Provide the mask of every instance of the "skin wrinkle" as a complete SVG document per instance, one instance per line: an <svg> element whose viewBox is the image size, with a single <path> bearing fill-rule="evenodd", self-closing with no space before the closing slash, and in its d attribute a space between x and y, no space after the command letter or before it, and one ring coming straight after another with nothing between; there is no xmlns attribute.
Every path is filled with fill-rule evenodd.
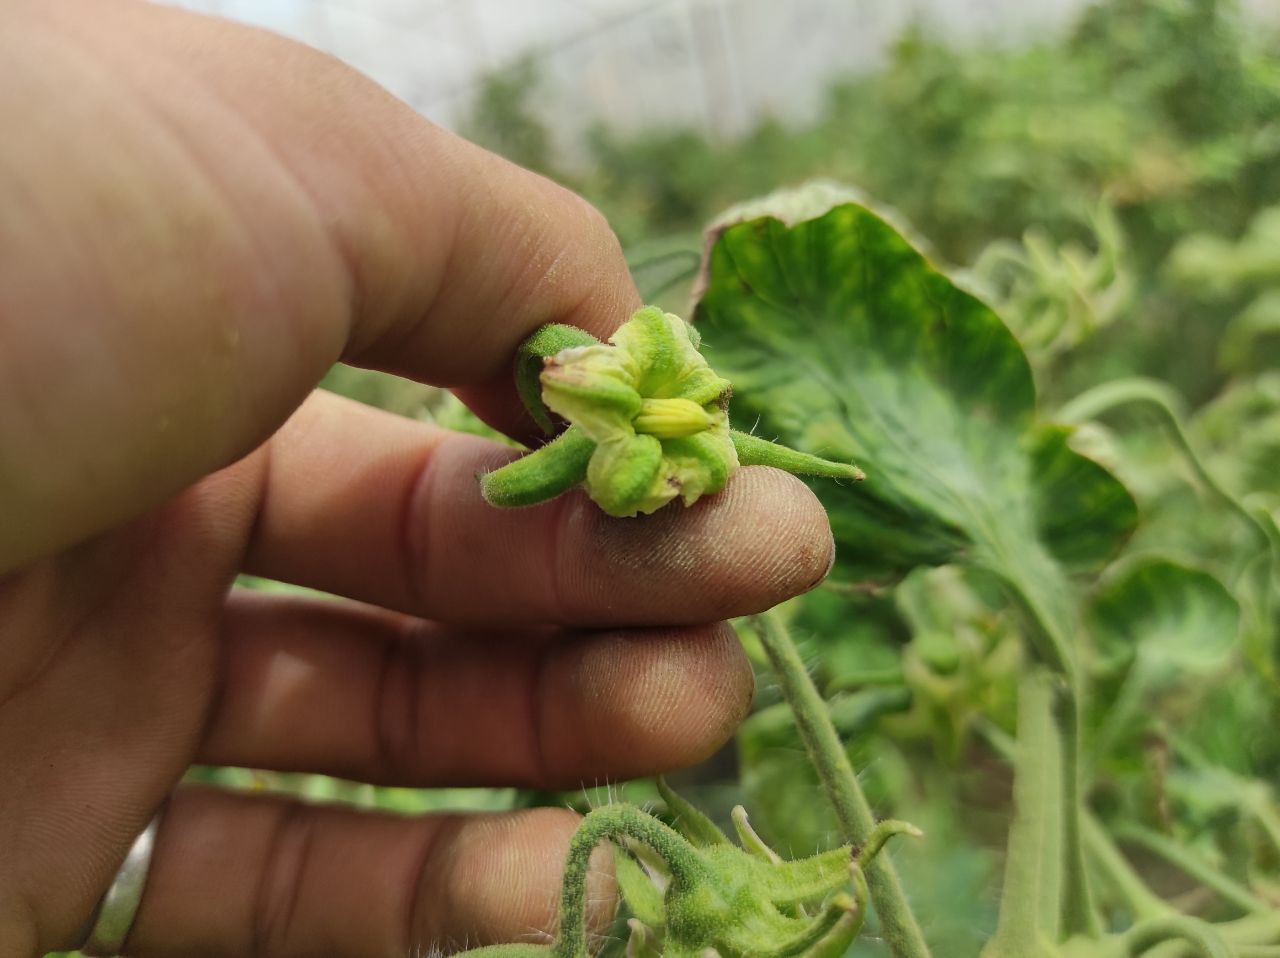
<svg viewBox="0 0 1280 958"><path fill-rule="evenodd" d="M386 780L394 780L412 770L419 753L418 731L421 723L420 706L420 687L423 662L412 642L392 637L384 642L383 662L373 703L373 741L375 745L375 766L381 769Z"/></svg>
<svg viewBox="0 0 1280 958"><path fill-rule="evenodd" d="M738 695L751 678L735 638L720 627L695 629L686 639L681 629L664 629L598 634L523 628L507 632L445 627L359 608L332 608L328 601L271 596L238 605L236 628L227 638L236 695L224 702L209 742L196 758L205 762L287 770L318 770L348 778L403 785L523 784L572 787L589 768L630 776L656 771L665 762L684 764L716 747L739 715ZM655 724L645 672L663 669L662 712L678 716L680 727L663 725L656 747L644 729ZM537 680L544 769L539 777L528 744L530 695ZM268 685L280 654L297 660L295 674L304 680ZM359 720L329 731L330 709L336 707ZM637 747L616 751L617 736L634 728ZM415 654L390 658L388 635ZM349 654L353 657L342 684L331 673ZM311 632L320 643L311 657L301 641ZM411 681L418 705L410 709L404 685ZM423 631L408 643L399 636Z"/></svg>
<svg viewBox="0 0 1280 958"><path fill-rule="evenodd" d="M404 503L400 512L398 543L400 548L405 590L409 608L430 609L429 586L433 533L431 524L427 519L434 510L436 491L436 473L435 464L446 448L447 434L442 434L426 444L403 499Z"/></svg>
<svg viewBox="0 0 1280 958"><path fill-rule="evenodd" d="M443 827L424 829L419 852L416 859L416 864L411 870L414 880L406 883L408 896L403 906L404 916L402 946L405 954L413 954L418 943L425 940L430 948L430 940L418 933L419 926L427 924L420 912L422 906L432 900L424 893L423 887L426 883L444 831Z"/></svg>
<svg viewBox="0 0 1280 958"><path fill-rule="evenodd" d="M302 804L286 803L278 810L278 817L262 867L262 876L257 893L250 930L250 953L257 958L269 958L273 944L285 944L288 940L288 924L301 893L303 873L311 840L310 810ZM302 829L301 839L295 839L294 831Z"/></svg>
<svg viewBox="0 0 1280 958"><path fill-rule="evenodd" d="M547 758L548 751L545 740L546 723L544 715L550 701L547 691L547 676L562 646L553 646L541 651L532 658L532 664L527 682L526 702L528 754L532 770L531 778L537 788L548 788L550 781L560 776L551 773Z"/></svg>
<svg viewBox="0 0 1280 958"><path fill-rule="evenodd" d="M563 544L566 538L566 530L572 524L576 513L585 508L593 508L583 494L575 490L556 499L551 507L554 511L549 525L550 531L547 546L547 587L544 594L548 596L547 613L549 622L562 622L573 621L575 617L570 615L565 598L565 590L563 584L566 555Z"/></svg>
<svg viewBox="0 0 1280 958"><path fill-rule="evenodd" d="M429 902L436 906L434 910L421 911L422 925L418 937L434 945L442 939L436 920L452 913L452 901L442 877L450 872L451 858L463 821L461 815L448 815L436 821L435 835L424 858L418 900L419 904Z"/></svg>

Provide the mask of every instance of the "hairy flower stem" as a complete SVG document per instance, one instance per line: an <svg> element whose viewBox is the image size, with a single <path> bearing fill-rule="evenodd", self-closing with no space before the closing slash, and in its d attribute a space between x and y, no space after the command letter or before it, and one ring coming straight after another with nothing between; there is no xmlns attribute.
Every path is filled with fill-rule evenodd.
<svg viewBox="0 0 1280 958"><path fill-rule="evenodd" d="M656 852L671 873L673 881L688 884L714 881L706 866L683 837L666 825L637 808L627 805L611 805L596 809L585 816L571 841L562 882L559 929L553 951L555 958L586 958L589 954L586 927L587 881L592 853L597 845L603 840L629 838L644 844Z"/></svg>
<svg viewBox="0 0 1280 958"><path fill-rule="evenodd" d="M812 680L790 636L776 613L769 612L752 617L751 621L773 668L784 696L794 712L800 735L825 791L837 814L843 839L861 849L872 839L877 823L827 712L827 707ZM918 923L910 908L895 870L887 855L879 855L867 863L865 870L884 939L895 958L927 958L930 952Z"/></svg>

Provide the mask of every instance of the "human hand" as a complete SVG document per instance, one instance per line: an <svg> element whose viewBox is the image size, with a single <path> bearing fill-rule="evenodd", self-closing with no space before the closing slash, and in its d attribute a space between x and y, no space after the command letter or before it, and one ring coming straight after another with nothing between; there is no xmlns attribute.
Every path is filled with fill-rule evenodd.
<svg viewBox="0 0 1280 958"><path fill-rule="evenodd" d="M368 782L415 786L503 784L566 788L696 763L726 739L751 702L752 673L723 617L764 609L820 580L833 550L822 508L800 482L774 470L743 469L720 496L637 520L611 520L577 493L529 510L495 510L481 501L475 475L514 455L499 445L406 420L310 390L338 359L453 387L486 419L516 433L524 427L509 373L518 342L545 322L568 322L605 336L639 304L616 241L600 216L575 196L440 130L332 59L266 33L139 3L15 2L0 17L0 722L0 956L72 947L131 843L192 762L329 773ZM165 815L128 955L384 955L517 937L548 928L573 815L564 810L410 819L183 787ZM228 592L238 571L313 586L343 598L321 601ZM612 888L603 874L597 896L602 919L611 912Z"/></svg>

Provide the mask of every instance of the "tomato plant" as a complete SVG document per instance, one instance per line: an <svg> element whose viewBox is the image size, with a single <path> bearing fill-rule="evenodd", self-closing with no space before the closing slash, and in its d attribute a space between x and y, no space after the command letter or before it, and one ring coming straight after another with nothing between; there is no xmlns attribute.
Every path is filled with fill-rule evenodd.
<svg viewBox="0 0 1280 958"><path fill-rule="evenodd" d="M739 735L743 786L777 834L762 838L735 808L740 849L704 814L661 783L660 795L675 828L631 804L607 804L587 814L568 857L559 934L552 945L489 946L478 955L586 955L583 870L597 842L615 843L620 888L631 915L628 954L837 955L878 947L899 958L969 953L978 946L985 958L1280 954L1280 812L1256 750L1214 755L1215 723L1203 707L1225 688L1238 692L1237 710L1276 714L1275 599L1280 589L1280 539L1273 516L1230 493L1195 447L1169 389L1142 379L1098 386L1051 413L1040 409L1025 348L991 307L934 264L884 215L833 184L818 184L736 207L711 229L691 327L658 309L644 309L607 345L570 330L544 329L522 351L515 374L531 413L551 432L558 414L568 426L543 447L484 479L487 498L501 506L542 500L581 482L606 512L630 516L717 493L737 465L761 462L821 476L865 481L815 481L836 533L839 561L824 589L743 624L744 641L774 678L778 705L764 704ZM890 835L919 830L894 818L877 822L874 807L920 808L921 777L951 778L964 762L1012 770L1011 807L1000 849L1004 876L997 914L981 940L950 940L912 894L912 881L965 830L955 821L917 846L918 864L901 877L882 846ZM1231 548L1208 569L1145 543L1139 501L1118 477L1120 444L1099 444L1094 420L1132 404L1154 409L1170 434L1172 454L1231 533ZM787 814L820 793L836 840L815 856L789 860L774 852L822 814ZM850 758L876 761L946 740L930 759L866 788ZM818 630L838 628L814 677L791 636L791 628ZM974 915L988 913L981 882L951 890ZM770 774L789 741L805 748L795 774ZM855 634L840 624L868 613L887 625ZM1166 891L1172 874L1199 887L1198 895ZM734 428L775 436L801 453ZM1092 446L1115 470L1078 449ZM704 336L716 369L698 353Z"/></svg>

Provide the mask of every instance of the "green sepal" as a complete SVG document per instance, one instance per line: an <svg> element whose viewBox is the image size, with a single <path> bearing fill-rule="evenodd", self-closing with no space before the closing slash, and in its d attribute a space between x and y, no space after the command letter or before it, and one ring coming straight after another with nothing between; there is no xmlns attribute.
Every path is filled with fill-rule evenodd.
<svg viewBox="0 0 1280 958"><path fill-rule="evenodd" d="M627 920L629 935L625 951L625 958L664 958L664 953L658 937L650 927L637 918L633 917Z"/></svg>
<svg viewBox="0 0 1280 958"><path fill-rule="evenodd" d="M672 484L686 505L690 505L703 495L712 494L722 491L739 464L737 453L724 428L717 430L709 430L692 436L662 441L664 457L669 470L668 482Z"/></svg>
<svg viewBox="0 0 1280 958"><path fill-rule="evenodd" d="M729 840L707 815L673 790L663 777L659 776L656 780L657 790L673 819L676 829L696 847L703 848L718 845L729 845Z"/></svg>
<svg viewBox="0 0 1280 958"><path fill-rule="evenodd" d="M753 857L749 860L760 865L755 881L775 905L780 907L807 904L829 895L849 882L849 869L853 856L850 847L842 846L802 859L783 861L777 864L760 862Z"/></svg>
<svg viewBox="0 0 1280 958"><path fill-rule="evenodd" d="M908 822L894 819L888 819L878 822L865 843L858 850L855 860L858 867L864 869L880 852L889 840L898 835L905 835L919 839L924 838L924 832L916 826Z"/></svg>
<svg viewBox="0 0 1280 958"><path fill-rule="evenodd" d="M763 465L775 467L799 475L807 475L863 481L866 474L856 465L830 461L783 446L737 430L730 430L730 436L737 453L738 460L741 465Z"/></svg>
<svg viewBox="0 0 1280 958"><path fill-rule="evenodd" d="M733 808L731 815L740 843L744 850L761 860L774 864L780 863L782 859L759 835L751 825L745 807L740 804Z"/></svg>
<svg viewBox="0 0 1280 958"><path fill-rule="evenodd" d="M618 849L615 854L615 876L621 896L629 909L638 921L651 928L661 928L665 923L665 908L662 894L642 864L622 845L618 843Z"/></svg>
<svg viewBox="0 0 1280 958"><path fill-rule="evenodd" d="M592 454L586 472L586 487L589 495L607 514L617 517L630 517L640 513L651 513L674 498L678 490L663 481L663 454L661 442L653 436L629 434L600 443Z"/></svg>
<svg viewBox="0 0 1280 958"><path fill-rule="evenodd" d="M804 953L805 958L844 958L861 931L866 919L866 897L864 893L851 907L845 910L826 934ZM862 882L865 889L865 877Z"/></svg>
<svg viewBox="0 0 1280 958"><path fill-rule="evenodd" d="M527 411L545 434L552 435L555 430L555 424L547 407L543 400L540 379L546 359L566 349L586 346L600 342L594 336L579 328L561 324L549 324L539 329L524 341L517 352L514 368L514 376L518 393Z"/></svg>
<svg viewBox="0 0 1280 958"><path fill-rule="evenodd" d="M577 427L571 427L552 442L481 477L481 492L486 501L496 506L515 507L532 505L551 499L576 486L585 479L596 444Z"/></svg>
<svg viewBox="0 0 1280 958"><path fill-rule="evenodd" d="M690 327L683 319L654 307L645 307L635 313L629 322L623 325L611 340L626 363L635 386L642 395L652 398L684 398L703 406L714 401L730 390L730 383L716 374L709 366L693 340Z"/></svg>
<svg viewBox="0 0 1280 958"><path fill-rule="evenodd" d="M546 362L540 378L543 398L549 408L566 420L578 426L599 444L635 432L632 421L642 410L643 400L618 349L609 345L597 344L563 351Z"/></svg>

